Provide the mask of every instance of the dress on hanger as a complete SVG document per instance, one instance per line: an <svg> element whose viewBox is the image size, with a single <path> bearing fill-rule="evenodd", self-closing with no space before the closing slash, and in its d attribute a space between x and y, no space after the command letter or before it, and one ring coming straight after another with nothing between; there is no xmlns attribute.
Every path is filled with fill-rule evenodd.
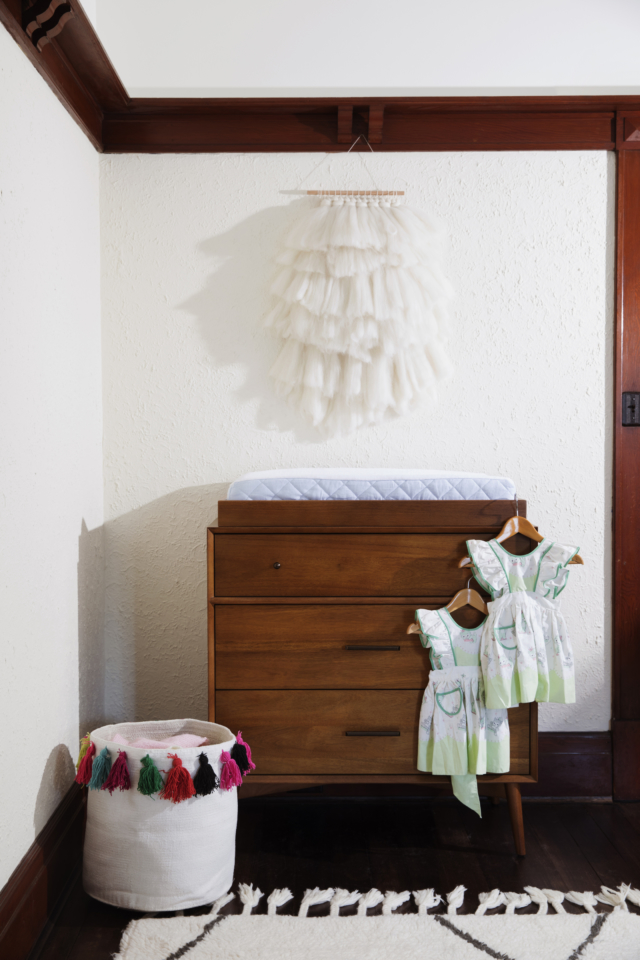
<svg viewBox="0 0 640 960"><path fill-rule="evenodd" d="M487 708L512 707L521 702L548 702L575 703L574 659L565 621L557 598L566 585L569 575L568 564L580 548L553 542L545 538L528 554L519 556L511 553L496 540L468 540L467 546L472 563L475 579L491 594L492 600L488 604L489 611L481 636L481 665L485 686Z"/></svg>
<svg viewBox="0 0 640 960"><path fill-rule="evenodd" d="M437 775L451 775L455 796L480 813L475 774L504 773L510 769L510 735L506 709L486 710L484 684L480 664L480 644L484 623L475 628L460 627L447 608L434 610L416 609L416 621L419 625L421 642L429 651L432 668L424 695L420 716L417 766L419 770Z"/></svg>

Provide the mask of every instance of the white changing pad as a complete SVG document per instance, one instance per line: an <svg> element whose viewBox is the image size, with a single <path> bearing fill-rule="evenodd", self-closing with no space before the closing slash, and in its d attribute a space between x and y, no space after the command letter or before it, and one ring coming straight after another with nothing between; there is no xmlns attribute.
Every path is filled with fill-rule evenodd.
<svg viewBox="0 0 640 960"><path fill-rule="evenodd" d="M485 500L514 499L517 491L512 479L477 473L397 468L393 469L320 468L277 470L247 473L231 484L227 496L231 500Z"/></svg>

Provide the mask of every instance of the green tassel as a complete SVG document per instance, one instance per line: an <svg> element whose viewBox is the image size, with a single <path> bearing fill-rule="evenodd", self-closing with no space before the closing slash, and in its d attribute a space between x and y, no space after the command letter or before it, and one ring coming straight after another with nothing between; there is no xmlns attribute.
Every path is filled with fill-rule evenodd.
<svg viewBox="0 0 640 960"><path fill-rule="evenodd" d="M100 790L107 779L109 775L111 767L111 758L107 747L105 747L98 756L94 759L91 779L88 785L89 789L94 790Z"/></svg>
<svg viewBox="0 0 640 960"><path fill-rule="evenodd" d="M152 758L148 754L141 759L142 769L140 772L137 789L142 795L149 796L161 790L164 784L161 775Z"/></svg>
<svg viewBox="0 0 640 960"><path fill-rule="evenodd" d="M90 733L88 732L85 737L82 738L80 742L80 750L78 758L76 765L76 771L78 771L81 763L87 752L89 748L90 744Z"/></svg>

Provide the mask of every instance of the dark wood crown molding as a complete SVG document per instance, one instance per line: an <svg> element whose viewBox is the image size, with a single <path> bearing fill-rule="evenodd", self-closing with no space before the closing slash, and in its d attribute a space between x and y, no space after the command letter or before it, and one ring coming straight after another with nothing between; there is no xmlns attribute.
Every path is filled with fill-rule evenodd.
<svg viewBox="0 0 640 960"><path fill-rule="evenodd" d="M28 5L20 0L0 0L0 20L53 91L96 148L101 151L103 147L102 129L105 113L110 110L127 110L129 97L82 7L76 0L62 4L37 2Z"/></svg>
<svg viewBox="0 0 640 960"><path fill-rule="evenodd" d="M69 3L64 0L23 0L23 15L22 24L25 32L37 50L41 51L46 43L51 41L55 36L59 35L64 27L75 15Z"/></svg>
<svg viewBox="0 0 640 960"><path fill-rule="evenodd" d="M109 152L343 152L360 133L381 151L640 149L640 97L620 96L385 97L235 98L130 98L78 0L0 0L0 19L97 149ZM355 149L368 149L364 138Z"/></svg>

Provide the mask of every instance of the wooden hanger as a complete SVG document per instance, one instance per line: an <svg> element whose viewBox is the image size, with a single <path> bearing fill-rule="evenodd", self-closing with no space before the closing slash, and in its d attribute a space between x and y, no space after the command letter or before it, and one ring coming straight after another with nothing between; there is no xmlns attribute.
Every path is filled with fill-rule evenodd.
<svg viewBox="0 0 640 960"><path fill-rule="evenodd" d="M502 529L495 540L502 543L519 533L538 543L545 539L526 518L520 517L517 511L516 515L507 520ZM471 563L470 557L463 557L458 564L458 568L463 568ZM568 563L575 564L584 565L584 562L578 553ZM517 500L516 502L516 512L517 510Z"/></svg>
<svg viewBox="0 0 640 960"><path fill-rule="evenodd" d="M472 607L484 614L488 614L488 608L485 602L479 593L474 589L469 588L470 579L467 587L457 592L452 599L445 607L451 613L467 605Z"/></svg>
<svg viewBox="0 0 640 960"><path fill-rule="evenodd" d="M479 593L474 589L469 588L472 577L468 582L467 587L457 592L452 599L445 607L451 613L467 605L471 606L486 615L488 611L487 605ZM406 630L406 634L417 634L421 632L418 624L414 622Z"/></svg>

